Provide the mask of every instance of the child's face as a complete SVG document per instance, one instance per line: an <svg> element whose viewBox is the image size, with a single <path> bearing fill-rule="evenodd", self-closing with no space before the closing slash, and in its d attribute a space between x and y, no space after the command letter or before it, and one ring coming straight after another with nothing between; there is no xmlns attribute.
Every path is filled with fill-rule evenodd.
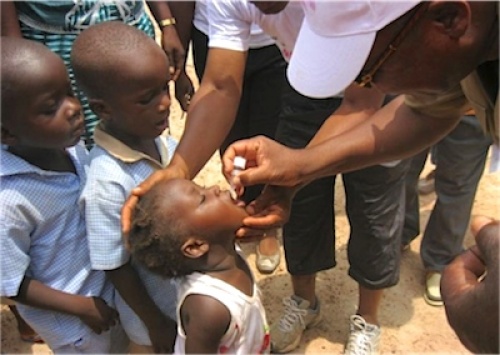
<svg viewBox="0 0 500 355"><path fill-rule="evenodd" d="M26 79L19 83L19 92L23 92L11 104L10 116L6 127L14 138L12 145L40 148L64 148L75 145L79 140L84 131L84 121L79 101L73 95L66 69L61 59L55 55L51 56L42 56L38 62L25 69L25 73L19 77Z"/></svg>
<svg viewBox="0 0 500 355"><path fill-rule="evenodd" d="M188 226L192 227L194 231L199 231L205 235L232 235L234 238L234 233L238 228L242 226L242 220L248 215L243 206L238 206L236 201L232 199L229 191L223 191L217 186L206 188L201 187L189 180L177 179L169 182L167 186L171 190L169 194L172 199L169 204L175 208L175 212Z"/></svg>
<svg viewBox="0 0 500 355"><path fill-rule="evenodd" d="M108 124L114 129L122 132L129 136L144 138L154 138L158 136L167 128L169 123L170 105L169 83L170 77L167 58L161 47L155 46L145 53L139 53L123 64L116 64L122 66L123 79L119 88L109 88L114 91L107 102L112 110Z"/></svg>

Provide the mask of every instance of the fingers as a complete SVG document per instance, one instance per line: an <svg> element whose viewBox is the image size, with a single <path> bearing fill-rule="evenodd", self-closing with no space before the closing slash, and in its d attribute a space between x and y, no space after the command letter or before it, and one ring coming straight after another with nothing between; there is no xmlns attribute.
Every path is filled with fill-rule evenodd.
<svg viewBox="0 0 500 355"><path fill-rule="evenodd" d="M185 93L180 101L179 101L181 108L184 112L187 112L189 108L191 101L192 97L192 93Z"/></svg>
<svg viewBox="0 0 500 355"><path fill-rule="evenodd" d="M474 236L477 236L480 230L485 226L495 221L494 219L486 216L479 215L473 217L470 226L471 231Z"/></svg>
<svg viewBox="0 0 500 355"><path fill-rule="evenodd" d="M173 81L177 81L180 75L181 71L181 69L179 69L174 66L170 66L169 69L170 74L171 76L171 80Z"/></svg>
<svg viewBox="0 0 500 355"><path fill-rule="evenodd" d="M185 60L186 56L184 50L180 51L174 51L173 56L173 62L170 62L174 64L174 73L172 76L173 80L175 81L178 79L185 64Z"/></svg>
<svg viewBox="0 0 500 355"><path fill-rule="evenodd" d="M279 227L282 225L283 220L280 215L272 214L266 215L258 215L246 217L243 221L244 225L249 228L262 230L266 230ZM238 238L249 234L249 231L245 230L239 230L239 234L237 233Z"/></svg>
<svg viewBox="0 0 500 355"><path fill-rule="evenodd" d="M123 206L121 212L121 221L122 235L127 236L130 231L131 223L133 212L137 203L139 199L137 195L131 194ZM126 247L129 248L128 239L126 237L125 242Z"/></svg>
<svg viewBox="0 0 500 355"><path fill-rule="evenodd" d="M498 274L499 258L500 227L500 221L491 219L489 222L485 218L484 224L479 230L475 236L478 249L481 257L489 270L490 275Z"/></svg>
<svg viewBox="0 0 500 355"><path fill-rule="evenodd" d="M236 156L241 156L245 158L247 162L247 168L256 165L255 162L256 153L258 149L259 145L256 138L247 139L238 141L233 143L228 147L224 153L222 158L223 168L223 172L227 179L229 179L234 168L233 161Z"/></svg>
<svg viewBox="0 0 500 355"><path fill-rule="evenodd" d="M130 230L133 212L141 195L142 196L154 186L155 184L163 179L162 171L157 171L145 180L138 186L131 191L131 194L124 204L121 211L121 219L122 233L125 238L125 243L126 247L129 247L128 242L128 238L126 238Z"/></svg>
<svg viewBox="0 0 500 355"><path fill-rule="evenodd" d="M473 246L457 257L443 270L441 282L441 292L445 303L450 301L455 297L470 290L479 282L478 279L485 271L485 267L482 261L478 256L479 252L476 246Z"/></svg>
<svg viewBox="0 0 500 355"><path fill-rule="evenodd" d="M170 63L169 70L171 76L171 80L176 81L179 77L183 69L185 62L186 54L183 47L181 43L176 40L169 39L170 37L164 35L163 41L163 45L165 53L166 53Z"/></svg>

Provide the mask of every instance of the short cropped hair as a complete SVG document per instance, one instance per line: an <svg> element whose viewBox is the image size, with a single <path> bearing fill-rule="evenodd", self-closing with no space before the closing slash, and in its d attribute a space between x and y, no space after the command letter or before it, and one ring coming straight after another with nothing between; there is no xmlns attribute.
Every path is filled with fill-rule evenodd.
<svg viewBox="0 0 500 355"><path fill-rule="evenodd" d="M190 234L190 228L179 219L179 215L175 214L175 206L171 201L169 194L164 189L164 183L161 182L156 185L143 196L140 199L136 206L133 216L131 229L129 233L129 241L132 257L151 271L163 277L178 277L190 274L194 271L187 263L187 258L182 254L181 249L186 237Z"/></svg>
<svg viewBox="0 0 500 355"><path fill-rule="evenodd" d="M127 74L121 71L121 64L126 64L131 55L139 55L147 50L150 50L152 45L158 46L156 42L142 31L132 26L119 21L108 21L91 26L79 34L72 46L71 55L71 63L77 84L85 93L89 98L101 98L106 97L106 93L110 90L109 86L116 80Z"/></svg>
<svg viewBox="0 0 500 355"><path fill-rule="evenodd" d="M5 37L0 37L1 55L1 105L2 119L9 119L12 109L11 105L14 99L18 98L22 93L24 85L32 83L31 74L31 70L37 67L41 61L51 59L50 57L54 57L63 62L58 56L45 46L38 42L17 37Z"/></svg>

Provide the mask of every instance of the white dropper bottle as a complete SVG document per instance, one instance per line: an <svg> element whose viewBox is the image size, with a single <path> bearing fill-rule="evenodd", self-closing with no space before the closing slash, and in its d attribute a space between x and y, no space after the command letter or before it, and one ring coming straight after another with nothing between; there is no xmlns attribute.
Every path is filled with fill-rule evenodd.
<svg viewBox="0 0 500 355"><path fill-rule="evenodd" d="M245 170L246 166L246 160L244 157L240 156L236 156L233 161L233 169L231 175L232 177L230 183L230 189L232 196L232 197L236 199L238 197L233 184L233 177L237 176L241 171Z"/></svg>

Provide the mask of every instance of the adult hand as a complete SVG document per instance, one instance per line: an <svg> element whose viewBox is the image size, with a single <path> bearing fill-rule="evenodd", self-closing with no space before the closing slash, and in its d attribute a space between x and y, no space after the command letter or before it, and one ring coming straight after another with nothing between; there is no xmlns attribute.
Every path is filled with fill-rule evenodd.
<svg viewBox="0 0 500 355"><path fill-rule="evenodd" d="M175 84L175 95L180 105L182 110L186 112L188 109L191 101L194 94L194 87L192 81L183 69Z"/></svg>
<svg viewBox="0 0 500 355"><path fill-rule="evenodd" d="M258 136L253 138L238 141L230 145L226 150L222 158L223 168L223 172L227 179L232 181L235 186L246 186L258 184L268 184L284 186L295 186L302 182L299 178L298 161L295 150L286 147L264 136ZM246 160L246 170L239 172L236 177L231 177L233 166L233 161L236 156L243 156Z"/></svg>
<svg viewBox="0 0 500 355"><path fill-rule="evenodd" d="M88 297L89 306L84 314L79 316L80 319L96 333L99 334L104 331L108 330L117 323L118 319L118 312L114 309L108 306L104 300L99 297Z"/></svg>
<svg viewBox="0 0 500 355"><path fill-rule="evenodd" d="M188 178L187 173L177 166L171 164L170 166L162 170L157 171L151 175L138 186L132 190L131 194L125 202L121 211L121 218L122 232L126 248L129 249L128 236L130 229L132 220L133 212L140 197L144 195L148 191L158 182L175 178Z"/></svg>
<svg viewBox="0 0 500 355"><path fill-rule="evenodd" d="M287 222L290 214L291 204L295 191L294 189L285 187L266 185L260 196L246 207L250 215L243 220L245 227L240 228L236 234L239 237L251 237L255 235L255 230L267 230L273 228L277 228Z"/></svg>
<svg viewBox="0 0 500 355"><path fill-rule="evenodd" d="M180 40L176 29L174 25L172 25L163 27L162 32L162 46L169 59L170 68L169 67L172 80L176 81L179 77L181 73L184 69L186 57L186 52Z"/></svg>
<svg viewBox="0 0 500 355"><path fill-rule="evenodd" d="M443 299L446 313L449 323L465 347L475 353L499 353L499 255L500 221L485 217L475 217L471 225L471 230L475 236L477 245L470 248L453 260L443 272L441 282L441 292Z"/></svg>

